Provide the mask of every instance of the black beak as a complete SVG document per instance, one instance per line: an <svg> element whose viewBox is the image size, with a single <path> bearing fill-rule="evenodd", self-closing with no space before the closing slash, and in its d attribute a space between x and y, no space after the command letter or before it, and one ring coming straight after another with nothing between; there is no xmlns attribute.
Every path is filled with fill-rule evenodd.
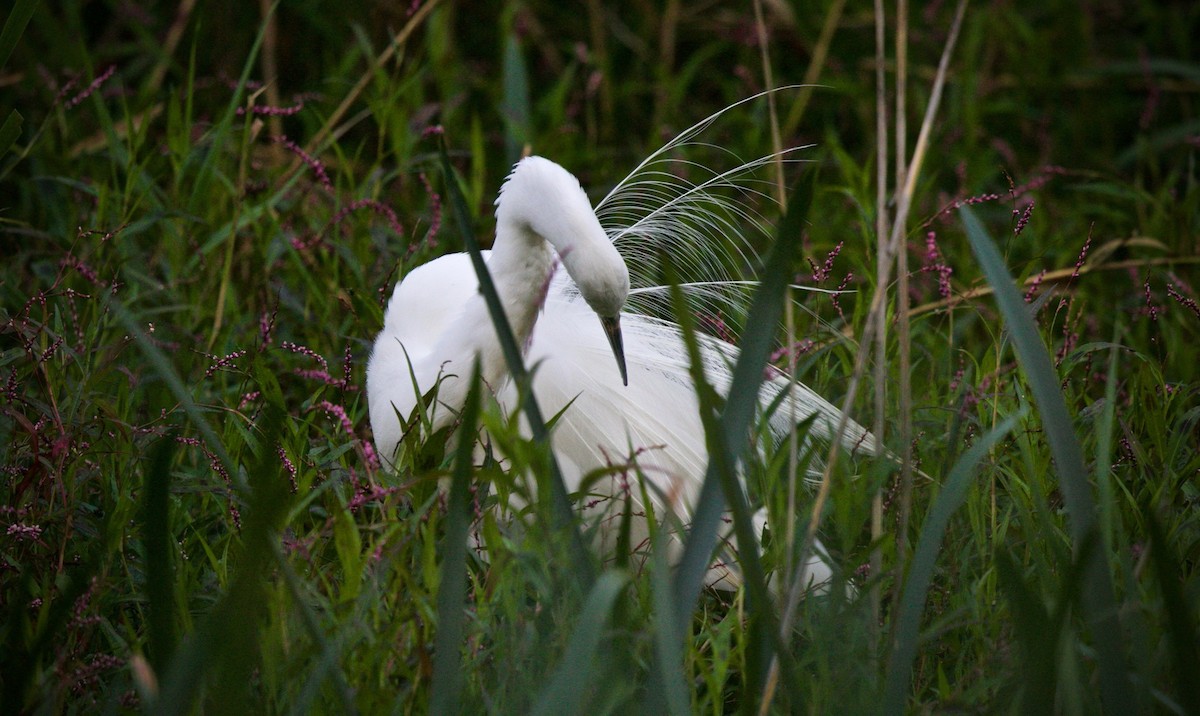
<svg viewBox="0 0 1200 716"><path fill-rule="evenodd" d="M628 380L619 315L612 317L599 317L617 362L620 374L624 385L628 386Z"/></svg>

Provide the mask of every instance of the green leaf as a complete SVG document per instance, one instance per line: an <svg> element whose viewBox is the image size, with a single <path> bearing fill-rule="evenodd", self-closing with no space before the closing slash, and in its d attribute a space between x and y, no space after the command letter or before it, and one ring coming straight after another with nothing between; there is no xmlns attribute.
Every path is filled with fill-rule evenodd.
<svg viewBox="0 0 1200 716"><path fill-rule="evenodd" d="M548 683L539 696L532 714L541 715L583 713L584 699L599 674L595 664L598 648L608 626L615 601L629 579L625 572L607 571L597 579L584 604L562 659Z"/></svg>
<svg viewBox="0 0 1200 716"><path fill-rule="evenodd" d="M146 570L146 596L149 614L150 662L158 673L165 673L166 667L175 649L176 634L175 629L175 569L172 561L173 541L170 530L170 500L171 466L176 445L175 435L173 431L160 438L152 450L145 475L141 514Z"/></svg>
<svg viewBox="0 0 1200 716"><path fill-rule="evenodd" d="M501 104L501 115L504 121L506 154L510 163L514 163L520 159L524 151L524 147L531 141L531 116L528 72L520 44L515 31L510 30L505 37L503 63L503 85L504 93Z"/></svg>
<svg viewBox="0 0 1200 716"><path fill-rule="evenodd" d="M204 618L196 632L186 639L163 681L159 698L150 705L149 712L163 714L184 714L194 712L206 677L213 675L212 701L202 710L217 713L244 712L249 694L249 681L245 676L257 667L259 635L266 606L267 579L270 575L269 566L277 561L278 528L289 507L290 497L280 462L272 447L279 439L284 413L268 404L257 425L260 436L259 449L247 471L250 479L249 505L245 513L241 549L234 556L234 579L228 590Z"/></svg>
<svg viewBox="0 0 1200 716"><path fill-rule="evenodd" d="M19 112L12 110L2 126L0 126L0 157L6 155L19 136L23 119Z"/></svg>
<svg viewBox="0 0 1200 716"><path fill-rule="evenodd" d="M363 562L362 543L355 520L347 509L338 509L334 514L334 544L343 576L339 598L343 602L350 602L357 598L361 587Z"/></svg>
<svg viewBox="0 0 1200 716"><path fill-rule="evenodd" d="M463 679L461 668L462 633L465 613L467 544L470 521L470 487L474 463L473 457L474 437L480 409L481 379L477 360L473 366L471 383L462 412L462 419L450 488L446 531L440 549L443 559L437 598L437 632L435 644L434 668L430 702L430 714L455 714L461 711L460 697Z"/></svg>
<svg viewBox="0 0 1200 716"><path fill-rule="evenodd" d="M1190 714L1200 714L1200 650L1197 645L1197 626L1193 616L1194 602L1190 603L1181 585L1181 575L1185 573L1184 567L1177 559L1156 514L1147 508L1144 513L1151 540L1150 553L1161 590L1164 611L1169 626L1167 632L1178 696L1186 712Z"/></svg>
<svg viewBox="0 0 1200 716"><path fill-rule="evenodd" d="M900 600L881 709L884 714L903 714L906 709L907 693L912 662L916 653L920 623L928 590L933 578L934 567L945 531L952 516L965 499L977 466L997 442L1011 431L1024 415L1020 413L1007 418L981 438L958 460L950 471L924 522Z"/></svg>
<svg viewBox="0 0 1200 716"><path fill-rule="evenodd" d="M1034 397L1050 447L1068 515L1073 547L1078 556L1097 524L1096 507L1078 439L1060 387L1060 381L1027 307L994 243L970 207L961 207L959 211L974 253L991 287ZM1100 689L1105 708L1112 713L1133 713L1134 705L1128 679L1111 575L1101 550L1092 550L1091 557L1084 568L1084 606L1097 647L1100 670Z"/></svg>
<svg viewBox="0 0 1200 716"><path fill-rule="evenodd" d="M35 10L39 0L17 0L4 24L3 29L0 33L0 69L3 69L15 48Z"/></svg>
<svg viewBox="0 0 1200 716"><path fill-rule="evenodd" d="M749 432L759 408L759 390L777 327L781 322L787 289L799 257L800 239L814 192L816 173L810 171L793 196L790 210L780 225L760 283L752 302L727 398L718 420L715 415L719 401L705 380L697 340L678 282L668 273L674 312L683 332L708 443L709 461L673 588L676 612L675 637L682 640L717 544L719 526L727 503L732 511L743 583L746 587L751 618L747 677L744 685L749 699L761 693L773 650L783 671L782 684L790 691L797 681L790 675L791 655L782 644L758 550L759 536L754 534L751 516L738 471L743 451L749 446ZM669 273L673 269L666 255L662 264Z"/></svg>

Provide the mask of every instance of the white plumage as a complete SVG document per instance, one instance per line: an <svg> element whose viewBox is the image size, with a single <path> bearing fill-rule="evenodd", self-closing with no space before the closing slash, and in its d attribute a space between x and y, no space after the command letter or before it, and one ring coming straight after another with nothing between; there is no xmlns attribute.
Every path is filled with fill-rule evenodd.
<svg viewBox="0 0 1200 716"><path fill-rule="evenodd" d="M661 170L666 150L690 140L715 114L648 159L594 210L575 177L549 160L530 156L516 165L497 197L497 232L486 261L508 318L534 372L534 393L545 415L561 414L551 437L569 492L577 491L586 473L610 465L633 464L636 469L591 487L596 499L590 511L601 519L601 549L612 550L616 511L628 487L637 506L641 495L635 475L644 476L661 520L665 507L684 525L697 498L707 462L704 433L678 325L642 313L622 312L627 296L645 312L661 305L662 289L652 284L656 246L667 245L679 253L682 263L703 278L691 290L717 302L742 289L738 282L715 280L720 263L711 259L716 237L726 236L739 223L761 226L742 196L722 197L718 189L754 192L745 174L765 161L752 162L694 185ZM468 254L449 254L412 270L395 289L367 370L370 417L379 453L390 463L401 437L400 416L407 420L421 398L442 378L431 413L433 430L451 424L465 399L472 362L479 355L484 379L504 407L516 405L506 366ZM765 382L759 395L764 406L784 396L770 420L773 433L785 435L792 421L815 416L809 435L830 440L840 412L804 385L778 377ZM715 338L701 339L707 378L722 395L727 390L738 348ZM626 386L613 353L621 354L621 342L612 343L597 315L611 328L619 313L628 377ZM832 573L819 543L807 566L813 583L825 582ZM850 421L844 443L875 452L874 438ZM736 585L738 573L718 562L709 573L710 585ZM647 535L646 526L635 521L634 542ZM765 521L761 510L756 516L759 534Z"/></svg>

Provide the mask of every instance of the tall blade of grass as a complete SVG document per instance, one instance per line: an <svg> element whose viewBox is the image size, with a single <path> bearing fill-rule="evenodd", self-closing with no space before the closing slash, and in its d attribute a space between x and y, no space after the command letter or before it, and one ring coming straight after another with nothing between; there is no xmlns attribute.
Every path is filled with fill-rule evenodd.
<svg viewBox="0 0 1200 716"><path fill-rule="evenodd" d="M5 21L3 28L0 32L0 70L4 67L9 59L34 12L39 0L17 0Z"/></svg>
<svg viewBox="0 0 1200 716"><path fill-rule="evenodd" d="M1099 490L1099 513L1101 542L1107 554L1113 549L1116 508L1111 463L1111 449L1115 417L1118 377L1118 354L1120 346L1116 342L1122 324L1119 320L1114 328L1113 342L1109 350L1106 375L1105 402L1097 423L1096 458L1095 470L1097 483Z"/></svg>
<svg viewBox="0 0 1200 716"><path fill-rule="evenodd" d="M10 57L35 10L38 0L17 0L8 16L0 33L0 70L4 67ZM24 117L16 110L12 109L0 129L0 159L6 155L19 136ZM7 171L7 167L0 175L1 180Z"/></svg>
<svg viewBox="0 0 1200 716"><path fill-rule="evenodd" d="M1020 704L1024 714L1052 713L1057 675L1057 655L1060 632L1055 626L1043 603L1025 582L1013 557L1005 550L996 550L995 564L998 580L1006 595L1012 610L1012 619L1017 641L1021 647L1021 672L1024 677L1020 686L1022 690Z"/></svg>
<svg viewBox="0 0 1200 716"><path fill-rule="evenodd" d="M1151 540L1150 554L1160 586L1166 619L1169 626L1167 632L1176 687L1176 694L1187 714L1200 714L1200 656L1197 645L1197 627L1191 611L1196 607L1189 603L1180 583L1185 570L1176 558L1155 512L1147 507L1144 513Z"/></svg>
<svg viewBox="0 0 1200 716"><path fill-rule="evenodd" d="M692 522L674 584L677 639L683 638L717 542L717 532L726 503L732 508L742 574L755 619L751 639L752 656L746 686L756 696L767 687L769 701L772 690L764 684L776 670L774 664L791 665L775 622L758 551L758 536L753 533L751 517L737 470L742 451L748 443L747 436L759 408L758 393L776 329L782 318L784 301L799 253L800 238L815 189L815 172L809 172L793 195L789 211L780 225L759 286L751 305L739 357L719 420L715 418L713 392L705 382L691 319L676 281L670 281L673 306L689 352L693 382L699 398L709 450L709 463L693 515ZM769 668L759 662L775 651L777 659ZM784 684L793 688L795 680L787 677Z"/></svg>
<svg viewBox="0 0 1200 716"><path fill-rule="evenodd" d="M437 598L437 630L430 707L431 714L453 714L459 712L462 683L461 662L461 648L466 592L466 567L468 531L470 522L470 485L473 469L474 437L479 414L481 377L477 359L473 365L471 382L463 409L447 508L447 524L441 550L443 560Z"/></svg>
<svg viewBox="0 0 1200 716"><path fill-rule="evenodd" d="M18 111L12 110L0 128L0 157L4 157L19 136L21 127L23 122L23 117Z"/></svg>
<svg viewBox="0 0 1200 716"><path fill-rule="evenodd" d="M234 119L243 100L244 92L252 72L257 63L258 54L266 33L265 21L256 34L254 42L245 57L242 70L235 87L230 94L230 99L221 115L209 133L213 146L219 146L232 129ZM187 209L194 213L203 213L199 204L213 195L209 187L217 173L217 164L222 156L222 151L207 151L197 171L192 192L192 203ZM228 240L233 242L236 238L236 225Z"/></svg>
<svg viewBox="0 0 1200 716"><path fill-rule="evenodd" d="M579 525L576 520L557 460L549 447L551 443L548 429L531 388L531 377L524 365L522 356L473 232L469 213L443 139L439 144L440 157L452 211L462 240L469 253L480 284L480 291L486 303L512 378L522 398L522 403L533 439L538 444L547 446L546 455L550 480L539 480L539 499L549 499L554 528L567 534L572 567L582 591L589 589L596 576L591 553L585 547ZM545 481L550 495L542 493Z"/></svg>
<svg viewBox="0 0 1200 716"><path fill-rule="evenodd" d="M596 668L597 649L609 623L614 603L628 581L628 575L618 571L606 571L596 579L579 615L576 626L560 663L546 686L539 695L532 714L547 716L554 714L582 713L583 701L596 677L603 674L605 670Z"/></svg>
<svg viewBox="0 0 1200 716"><path fill-rule="evenodd" d="M174 433L167 433L153 448L145 475L142 505L142 525L144 557L146 566L145 588L149 614L150 663L159 674L165 673L166 667L175 649L175 570L171 558L173 542L170 531L170 470L176 444Z"/></svg>
<svg viewBox="0 0 1200 716"><path fill-rule="evenodd" d="M667 538L661 528L652 530L651 579L655 653L658 666L652 673L650 678L647 713L660 713L665 711L673 716L683 716L691 712L687 681L684 671L683 639L677 638L676 620L681 617L677 614L681 609L691 613L691 604L679 605L674 602L671 581L671 569L667 559ZM649 504L649 495L644 495L645 504Z"/></svg>
<svg viewBox="0 0 1200 716"><path fill-rule="evenodd" d="M316 154L325 148L326 140L337 131L337 126L371 83L377 81L379 72L400 52L406 47L408 39L438 6L441 0L426 0L410 15L401 30L393 36L387 47L376 57L335 109L324 121L321 127L312 137L304 147L307 154ZM304 166L303 160L297 155L284 176L291 178Z"/></svg>
<svg viewBox="0 0 1200 716"><path fill-rule="evenodd" d="M509 162L514 163L521 158L524 149L531 140L531 119L529 82L528 71L517 34L510 19L510 27L505 36L502 71L503 79L503 96L501 104L501 114L504 121L506 154Z"/></svg>
<svg viewBox="0 0 1200 716"><path fill-rule="evenodd" d="M1021 650L1021 677L1018 683L1021 693L1017 708L1021 714L1049 714L1070 709L1062 707L1063 703L1078 703L1082 698L1076 681L1071 685L1075 688L1059 690L1059 673L1073 673L1074 654L1060 650L1061 636L1068 628L1069 615L1078 603L1082 572L1090 555L1098 547L1094 533L1070 562L1064 578L1060 582L1057 598L1052 610L1047 610L1034 589L1027 585L1015 560L1006 550L998 549L996 553L996 565L999 582L1012 606L1016 637Z"/></svg>
<svg viewBox="0 0 1200 716"><path fill-rule="evenodd" d="M996 549L996 575L1013 611L1013 628L1021 651L1020 714L1053 714L1055 702L1055 690L1058 679L1058 647L1067 607L1060 608L1061 613L1052 617L1035 591L1026 584L1019 566L1006 549Z"/></svg>
<svg viewBox="0 0 1200 716"><path fill-rule="evenodd" d="M791 275L790 269L797 257L800 235L812 196L813 176L809 176L806 189L801 189L791 201L792 208L785 217L777 233L776 242L765 264L766 271L755 294L746 322L747 330L721 419L721 433L732 438L726 442L729 446L742 445L758 405L758 390L773 334L782 312L782 298ZM692 522L683 556L678 565L674 584L675 602L682 610L680 619L683 626L690 617L690 607L682 609L683 605L695 604L717 542L717 531L725 506L714 457L710 454L710 463L692 515ZM691 325L689 312L684 310L675 317L685 329ZM698 384L697 392L706 397Z"/></svg>
<svg viewBox="0 0 1200 716"><path fill-rule="evenodd" d="M316 668L307 676L313 684L311 689L306 687L305 693L313 693L326 675L332 680L341 701L341 712L350 716L357 713L354 702L354 695L339 664L338 644L327 638L321 627L310 597L304 593L303 584L277 542L272 546L275 566L283 577L288 593L300 614L302 622L309 637L317 648ZM296 713L306 713L312 711L306 707L303 693L297 703Z"/></svg>
<svg viewBox="0 0 1200 716"><path fill-rule="evenodd" d="M1096 510L1079 442L1059 384L1059 379L1031 316L999 252L974 212L964 205L959 210L973 251L995 293L996 299L1033 394L1051 450L1068 514L1073 547L1077 556L1096 526ZM1097 647L1102 698L1107 710L1114 713L1132 713L1134 708L1128 680L1111 576L1105 557L1100 550L1093 550L1083 572L1084 607Z"/></svg>
<svg viewBox="0 0 1200 716"><path fill-rule="evenodd" d="M757 694L761 679L765 678L775 629L765 630L763 615L771 608L758 555L758 539L750 529L750 514L738 475L740 452L735 446L745 444L745 439L739 442L724 434L723 427L733 421L720 419L721 399L707 383L694 326L671 260L664 256L662 261L667 282L671 289L672 308L678 320L688 352L691 377L697 393L709 460L700 500L705 501L704 490L712 486L709 503L722 511L728 504L733 516L734 530L739 542L738 558L747 595L749 618L746 686L747 692ZM677 624L687 626L695 600L694 596L690 601L682 601L675 605ZM711 550L701 569L706 573L713 556ZM683 632L676 632L675 641L682 640ZM715 526L712 533L714 549L717 535ZM757 385L750 394L757 395ZM688 545L694 541L689 533Z"/></svg>
<svg viewBox="0 0 1200 716"><path fill-rule="evenodd" d="M886 54L886 17L883 0L873 0L875 45L875 191L876 273L876 286L884 286L889 283L890 263L886 261L889 230L888 203L888 144ZM878 375L874 387L874 413L873 430L875 438L881 446L886 443L886 382ZM880 545L883 534L883 497L881 488L876 488L872 496L871 537L873 544ZM870 590L871 613L870 637L873 648L878 646L880 617L882 606L881 589L878 581ZM882 373L886 364L886 325L879 329L880 339L875 342L874 351L877 369ZM870 552L870 574L882 574L882 552L878 546Z"/></svg>
<svg viewBox="0 0 1200 716"><path fill-rule="evenodd" d="M249 683L245 676L252 671L258 658L257 641L261 618L265 609L268 567L274 560L278 528L287 512L290 501L281 465L270 446L275 445L281 432L284 413L277 406L267 405L258 423L261 439L254 462L248 470L252 487L242 535L242 548L235 558L233 584L205 617L199 629L183 646L163 682L160 698L153 704L152 712L164 714L192 713L206 675L215 672L216 683L211 693L213 701L205 710L220 713L245 711Z"/></svg>
<svg viewBox="0 0 1200 716"><path fill-rule="evenodd" d="M977 465L988 454L995 444L1012 430L1024 414L1018 413L1007 418L977 441L954 465L925 519L900 600L891 656L889 661L881 710L885 714L900 714L905 712L912 662L916 652L921 617L943 536L951 518L966 498Z"/></svg>

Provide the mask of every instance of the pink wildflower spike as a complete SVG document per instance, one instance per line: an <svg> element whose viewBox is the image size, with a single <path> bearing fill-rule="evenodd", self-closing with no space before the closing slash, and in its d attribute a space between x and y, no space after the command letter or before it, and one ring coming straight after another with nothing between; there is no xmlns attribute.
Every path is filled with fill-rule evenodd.
<svg viewBox="0 0 1200 716"><path fill-rule="evenodd" d="M1144 281L1144 291L1146 306L1143 312L1150 317L1152 321L1156 322L1158 317L1163 312L1163 307L1155 304L1149 280Z"/></svg>
<svg viewBox="0 0 1200 716"><path fill-rule="evenodd" d="M833 264L842 249L844 242L839 242L827 255L825 260L822 266L818 266L810 259L807 260L813 272L812 277L813 282L819 284L829 277L832 272Z"/></svg>
<svg viewBox="0 0 1200 716"><path fill-rule="evenodd" d="M352 202L340 210L330 222L331 227L338 225L351 213L363 208L368 208L386 219L391 229L400 237L405 233L394 210L381 202L371 199L361 199Z"/></svg>
<svg viewBox="0 0 1200 716"><path fill-rule="evenodd" d="M696 314L700 325L708 330L714 335L724 341L731 344L737 344L736 339L728 325L725 321L722 314L718 311L716 315L699 312Z"/></svg>
<svg viewBox="0 0 1200 716"><path fill-rule="evenodd" d="M440 197L433 188L427 177L424 173L419 173L419 178L424 187L428 197L431 217L430 222L430 226L425 235L424 245L428 249L434 249L437 245L436 236L440 229L442 218L442 206Z"/></svg>
<svg viewBox="0 0 1200 716"><path fill-rule="evenodd" d="M77 106L98 90L115 72L116 66L112 65L107 68L102 74L98 76L90 83L88 87L73 97L65 103L65 107L69 109Z"/></svg>
<svg viewBox="0 0 1200 716"><path fill-rule="evenodd" d="M935 272L938 276L938 291L941 298L949 298L952 292L950 282L950 277L953 273L953 269L943 262L941 254L936 242L936 232L928 231L925 244L926 251L923 259L922 272Z"/></svg>
<svg viewBox="0 0 1200 716"><path fill-rule="evenodd" d="M255 116L291 116L297 114L304 109L305 104L303 98L297 98L295 104L290 107L276 107L261 105L251 106L248 111L246 107L238 107L235 113L239 116L244 116L248 112Z"/></svg>
<svg viewBox="0 0 1200 716"><path fill-rule="evenodd" d="M1067 282L1067 287L1070 287L1078 277L1081 269L1085 262L1092 240L1092 227L1090 227L1088 235L1075 264L1073 271ZM1058 305L1058 310L1061 310L1067 303L1067 299L1065 295L1060 301Z"/></svg>
<svg viewBox="0 0 1200 716"><path fill-rule="evenodd" d="M292 494L298 493L297 474L297 470L294 463L290 459L282 446L277 446L277 453L288 475Z"/></svg>
<svg viewBox="0 0 1200 716"><path fill-rule="evenodd" d="M219 370L227 369L231 367L236 369L238 367L233 365L236 360L247 355L247 350L238 350L219 358L212 356L208 356L215 361L205 372L205 378L211 377Z"/></svg>
<svg viewBox="0 0 1200 716"><path fill-rule="evenodd" d="M339 387L346 389L352 388L352 361L353 355L351 350L351 346L347 344L344 350L343 359L343 375Z"/></svg>
<svg viewBox="0 0 1200 716"><path fill-rule="evenodd" d="M334 417L339 423L343 431L349 436L357 440L357 436L354 431L353 425L342 406L329 401L323 400L315 406ZM378 469L380 465L377 454L367 440L359 440L364 457L370 469Z"/></svg>
<svg viewBox="0 0 1200 716"><path fill-rule="evenodd" d="M1036 294L1037 291L1044 279L1047 271L1043 268L1030 284L1029 288L1024 297L1024 303L1031 303Z"/></svg>
<svg viewBox="0 0 1200 716"><path fill-rule="evenodd" d="M31 541L35 541L41 537L42 529L40 525L34 524L15 523L8 526L5 534L10 537L14 537L19 540Z"/></svg>
<svg viewBox="0 0 1200 716"><path fill-rule="evenodd" d="M803 339L789 346L782 347L772 353L768 359L768 363L775 363L792 353L797 356L807 354L815 347L815 343L810 339Z"/></svg>
<svg viewBox="0 0 1200 716"><path fill-rule="evenodd" d="M272 334L278 310L278 305L276 305L269 314L265 312L260 315L259 323L260 341L260 350L270 345L273 341Z"/></svg>
<svg viewBox="0 0 1200 716"><path fill-rule="evenodd" d="M1029 221L1035 204L1035 202L1031 200L1020 214L1014 229L1014 236L1018 236L1022 233ZM1019 210L1014 209L1014 215L1017 215Z"/></svg>
<svg viewBox="0 0 1200 716"><path fill-rule="evenodd" d="M97 272L82 260L77 257L73 254L69 254L58 263L61 267L73 269L91 283L101 287L106 287L106 283L100 279Z"/></svg>
<svg viewBox="0 0 1200 716"><path fill-rule="evenodd" d="M1200 307L1195 299L1184 295L1172 285L1167 284L1167 292L1169 296L1188 309L1200 320Z"/></svg>
<svg viewBox="0 0 1200 716"><path fill-rule="evenodd" d="M845 318L842 307L840 306L839 299L840 294L853 279L854 275L852 272L848 272L836 288L834 293L830 295L832 303L841 318L844 320Z"/></svg>
<svg viewBox="0 0 1200 716"><path fill-rule="evenodd" d="M321 366L323 372L328 376L328 364L324 357L312 350L304 346L299 345L289 341L282 341L281 347L292 352L307 356L317 361Z"/></svg>
<svg viewBox="0 0 1200 716"><path fill-rule="evenodd" d="M285 136L275 137L275 141L281 143L290 151L299 157L312 170L318 181L322 186L333 193L334 188L323 164L317 159L306 152L296 143Z"/></svg>

